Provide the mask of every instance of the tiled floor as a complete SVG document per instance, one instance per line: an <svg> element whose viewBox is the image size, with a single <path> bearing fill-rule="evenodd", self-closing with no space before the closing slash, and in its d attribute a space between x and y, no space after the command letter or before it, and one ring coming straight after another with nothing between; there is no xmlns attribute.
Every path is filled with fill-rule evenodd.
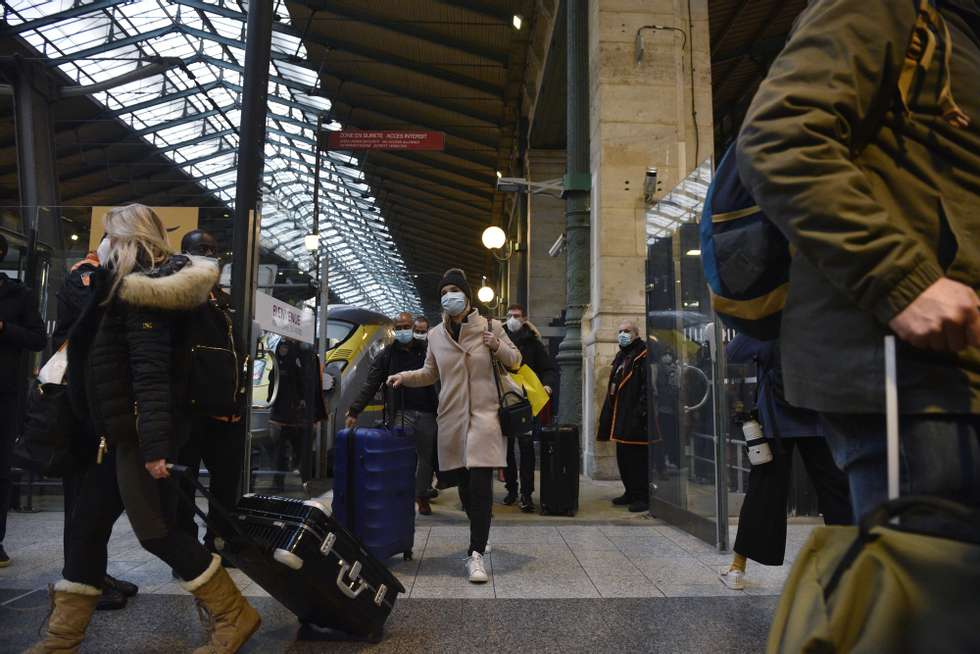
<svg viewBox="0 0 980 654"><path fill-rule="evenodd" d="M481 586L469 584L463 575L463 560L469 532L465 524L418 524L414 560L391 559L387 562L405 585L408 598L450 598L513 599L694 597L739 595L721 585L716 572L731 558L684 532L649 519L633 521L629 524L550 524L541 518L521 524L500 524L492 528L488 569L492 580ZM10 514L6 546L14 564L0 571L0 589L30 591L60 578L62 517L59 511L30 514ZM169 568L140 547L125 518L118 522L110 544L110 573L139 584L144 594L185 594L171 577ZM795 524L789 526L787 564L776 569L750 564L745 595L777 595L784 582L791 562L812 526ZM238 571L231 571L246 595L263 597L266 593Z"/></svg>

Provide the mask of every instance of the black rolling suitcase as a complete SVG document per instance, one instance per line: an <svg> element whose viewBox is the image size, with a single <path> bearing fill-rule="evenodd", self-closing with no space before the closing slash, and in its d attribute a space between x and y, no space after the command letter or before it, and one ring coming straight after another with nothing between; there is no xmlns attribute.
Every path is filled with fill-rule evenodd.
<svg viewBox="0 0 980 654"><path fill-rule="evenodd" d="M200 483L195 484L221 519L210 518L195 505L195 509L217 534L215 545L224 556L287 608L295 614L304 628L300 637L381 641L385 623L404 587L384 565L369 553L355 537L331 517L326 507L316 501L249 494L243 497L233 512L225 511ZM172 471L183 472L181 466L173 466Z"/></svg>
<svg viewBox="0 0 980 654"><path fill-rule="evenodd" d="M570 425L543 426L539 431L540 447L540 514L574 516L579 507L580 447L578 426Z"/></svg>

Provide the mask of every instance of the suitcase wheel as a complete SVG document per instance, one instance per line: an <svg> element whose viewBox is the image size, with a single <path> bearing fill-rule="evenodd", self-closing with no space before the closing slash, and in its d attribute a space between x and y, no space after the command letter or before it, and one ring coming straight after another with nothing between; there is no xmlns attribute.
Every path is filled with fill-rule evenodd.
<svg viewBox="0 0 980 654"><path fill-rule="evenodd" d="M413 552L414 551L410 550L403 553L403 560L405 561L409 561L413 560Z"/></svg>

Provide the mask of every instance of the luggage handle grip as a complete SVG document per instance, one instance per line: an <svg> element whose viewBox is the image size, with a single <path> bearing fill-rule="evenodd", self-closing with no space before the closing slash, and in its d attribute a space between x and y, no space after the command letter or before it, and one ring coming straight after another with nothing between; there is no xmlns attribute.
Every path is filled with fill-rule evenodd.
<svg viewBox="0 0 980 654"><path fill-rule="evenodd" d="M980 513L970 509L956 502L933 496L908 496L897 499L886 501L867 514L861 519L859 527L861 536L867 538L872 528L887 524L894 518L916 509L926 509L935 513L940 513L953 518L967 525L974 526L980 522Z"/></svg>
<svg viewBox="0 0 980 654"><path fill-rule="evenodd" d="M355 600L366 588L366 584L360 579L361 563L356 561L352 566L342 561L336 582L338 589L348 597ZM350 584L344 581L345 574L350 580ZM356 589L353 587L357 585Z"/></svg>
<svg viewBox="0 0 980 654"><path fill-rule="evenodd" d="M237 535L253 543L255 541L241 529L236 520L231 514L200 481L195 475L191 474L190 468L184 465L168 463L167 467L168 471L175 473L190 481L195 488L208 500L209 508L215 510L222 519L235 531ZM196 514L204 520L206 524L219 531L219 525L215 525L215 521L210 517L210 513L205 513L197 504L193 497L189 496L179 483L174 484L183 500L189 503Z"/></svg>

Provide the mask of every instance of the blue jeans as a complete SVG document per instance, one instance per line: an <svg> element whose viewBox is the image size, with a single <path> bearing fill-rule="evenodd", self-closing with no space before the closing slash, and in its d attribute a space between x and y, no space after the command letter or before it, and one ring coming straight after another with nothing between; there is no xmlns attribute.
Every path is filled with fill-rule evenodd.
<svg viewBox="0 0 980 654"><path fill-rule="evenodd" d="M937 495L969 505L980 506L980 415L960 415L930 414L926 415L903 415L900 419L900 486L902 495L913 494ZM885 416L880 414L822 414L826 429L826 436L836 463L848 476L855 519L859 518L887 499L886 426Z"/></svg>

